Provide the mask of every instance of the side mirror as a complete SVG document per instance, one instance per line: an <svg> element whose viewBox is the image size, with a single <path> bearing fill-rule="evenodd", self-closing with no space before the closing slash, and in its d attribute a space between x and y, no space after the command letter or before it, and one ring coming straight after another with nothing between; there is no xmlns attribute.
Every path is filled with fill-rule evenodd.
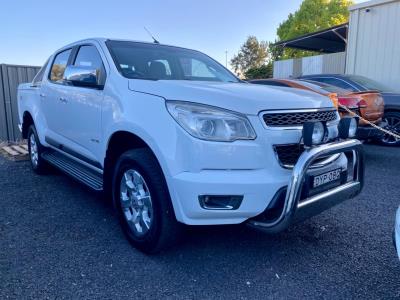
<svg viewBox="0 0 400 300"><path fill-rule="evenodd" d="M65 82L75 86L84 87L99 88L103 87L99 83L99 70L95 69L91 67L79 66L75 66L71 65L66 68L64 72L63 79Z"/></svg>

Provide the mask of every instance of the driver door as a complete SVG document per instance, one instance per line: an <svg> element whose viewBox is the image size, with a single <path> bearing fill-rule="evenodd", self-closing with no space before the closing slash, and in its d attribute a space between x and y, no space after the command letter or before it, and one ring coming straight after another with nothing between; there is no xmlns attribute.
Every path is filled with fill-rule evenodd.
<svg viewBox="0 0 400 300"><path fill-rule="evenodd" d="M104 94L102 88L86 87L67 85L63 85L63 99L62 103L64 116L61 120L60 132L62 136L66 138L68 145L64 145L72 148L73 152L69 154L74 155L83 160L98 167L102 167L99 161L99 144L101 141L101 117ZM97 70L100 77L105 83L106 72L101 55L95 45L91 44L86 44L78 47L74 58L72 59L71 64L77 66L91 67Z"/></svg>

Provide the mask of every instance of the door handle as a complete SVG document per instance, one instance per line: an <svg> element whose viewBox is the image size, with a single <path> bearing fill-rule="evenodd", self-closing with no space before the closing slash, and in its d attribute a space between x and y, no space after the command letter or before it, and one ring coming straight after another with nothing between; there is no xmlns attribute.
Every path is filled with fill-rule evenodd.
<svg viewBox="0 0 400 300"><path fill-rule="evenodd" d="M60 96L59 101L63 103L67 103L68 102L66 98L62 97L61 98Z"/></svg>

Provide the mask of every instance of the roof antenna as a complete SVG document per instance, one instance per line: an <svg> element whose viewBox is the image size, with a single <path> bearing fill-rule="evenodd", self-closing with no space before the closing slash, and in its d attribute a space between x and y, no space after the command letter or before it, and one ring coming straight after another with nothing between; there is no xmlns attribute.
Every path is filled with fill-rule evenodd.
<svg viewBox="0 0 400 300"><path fill-rule="evenodd" d="M144 26L145 31L148 33L153 40L154 43L156 44L160 44L158 40L155 38L154 37L148 29Z"/></svg>

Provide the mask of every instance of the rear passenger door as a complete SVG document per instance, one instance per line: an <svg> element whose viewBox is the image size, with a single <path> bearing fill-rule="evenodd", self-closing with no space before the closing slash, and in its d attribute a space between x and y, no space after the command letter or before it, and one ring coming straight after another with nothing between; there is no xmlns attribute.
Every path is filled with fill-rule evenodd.
<svg viewBox="0 0 400 300"><path fill-rule="evenodd" d="M46 84L41 84L40 95L41 107L46 123L46 134L47 140L51 139L56 140L60 139L59 135L61 134L62 128L62 119L64 115L63 107L60 103L60 98L62 97L61 90L64 84L63 79L64 72L68 64L72 52L72 48L61 51L55 55L50 62L51 64L47 77L41 80Z"/></svg>

